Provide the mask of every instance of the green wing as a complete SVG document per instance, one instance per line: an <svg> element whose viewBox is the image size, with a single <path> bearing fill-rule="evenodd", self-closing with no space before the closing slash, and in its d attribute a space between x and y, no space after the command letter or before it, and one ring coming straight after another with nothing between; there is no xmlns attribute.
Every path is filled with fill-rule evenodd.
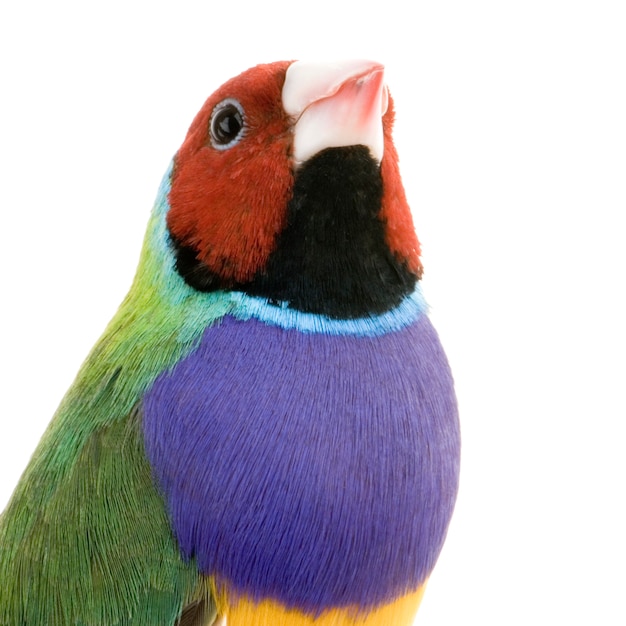
<svg viewBox="0 0 626 626"><path fill-rule="evenodd" d="M201 598L205 591L194 564L183 562L171 533L163 503L152 482L150 468L144 455L138 412L133 410L128 418L103 426L88 437L71 468L64 473L61 484L50 494L50 474L41 472L41 460L37 473L27 472L0 522L0 624L7 626L25 625L140 626L174 625L184 606Z"/></svg>
<svg viewBox="0 0 626 626"><path fill-rule="evenodd" d="M172 626L188 603L191 611L184 614L182 623L193 623L192 613L211 613L208 583L200 578L194 564L183 562L170 529L164 504L151 479L151 470L144 454L139 411L142 395L160 373L170 368L196 346L204 329L231 309L228 294L202 294L189 289L173 270L164 223L166 195L162 189L150 222L135 281L125 301L84 364L36 450L0 522L0 626Z"/></svg>

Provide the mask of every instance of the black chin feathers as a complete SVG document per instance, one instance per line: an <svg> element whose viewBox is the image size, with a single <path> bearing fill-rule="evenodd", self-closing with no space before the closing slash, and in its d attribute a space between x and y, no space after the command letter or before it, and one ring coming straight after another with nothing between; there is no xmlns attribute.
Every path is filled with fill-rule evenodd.
<svg viewBox="0 0 626 626"><path fill-rule="evenodd" d="M225 289L229 287L220 277L217 273L212 272L202 261L197 258L196 250L192 247L181 244L170 232L170 236L174 249L176 261L175 266L177 271L183 278L188 285L199 291L207 292Z"/></svg>
<svg viewBox="0 0 626 626"><path fill-rule="evenodd" d="M303 165L296 175L293 197L289 205L287 226L278 237L276 248L264 272L245 289L248 293L287 302L293 308L337 318L349 318L381 313L395 306L414 288L415 278L396 258L388 248L385 237L385 226L379 219L383 190L379 167L365 146L325 149Z"/></svg>
<svg viewBox="0 0 626 626"><path fill-rule="evenodd" d="M303 164L296 174L293 195L287 210L287 225L277 239L275 248L265 268L248 283L240 284L224 281L197 259L195 251L174 241L177 270L189 285L199 290L234 289L303 311L346 319L382 313L396 306L414 289L417 278L389 249L385 237L385 224L379 219L383 190L379 167L365 146L325 149Z"/></svg>

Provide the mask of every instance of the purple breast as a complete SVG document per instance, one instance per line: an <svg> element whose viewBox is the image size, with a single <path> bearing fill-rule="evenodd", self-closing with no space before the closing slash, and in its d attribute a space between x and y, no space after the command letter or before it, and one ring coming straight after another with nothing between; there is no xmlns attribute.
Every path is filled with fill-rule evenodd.
<svg viewBox="0 0 626 626"><path fill-rule="evenodd" d="M453 508L458 483L459 435L456 405L449 368L435 331L424 315L416 323L400 331L370 338L305 333L227 317L205 332L198 350L158 378L143 400L146 451L168 507L174 532L184 556L195 557L200 570L228 583L230 587L256 598L268 597L313 613L331 606L374 606L415 588L428 576L439 554Z"/></svg>

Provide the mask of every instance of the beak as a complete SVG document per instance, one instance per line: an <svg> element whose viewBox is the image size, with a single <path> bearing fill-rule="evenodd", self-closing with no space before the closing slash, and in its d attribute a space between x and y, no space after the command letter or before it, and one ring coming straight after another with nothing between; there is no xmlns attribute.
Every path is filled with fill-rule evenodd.
<svg viewBox="0 0 626 626"><path fill-rule="evenodd" d="M372 155L379 163L382 159L384 146L382 120L388 104L388 93L384 80L384 68L380 63L364 60L352 60L336 62L308 62L296 61L288 67L282 93L282 101L285 112L295 119L293 156L297 166L325 148L364 145L368 147Z"/></svg>

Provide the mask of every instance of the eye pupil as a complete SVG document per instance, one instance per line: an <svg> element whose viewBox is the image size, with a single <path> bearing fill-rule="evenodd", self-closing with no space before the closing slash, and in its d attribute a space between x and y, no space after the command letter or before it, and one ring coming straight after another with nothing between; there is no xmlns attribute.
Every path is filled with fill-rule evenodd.
<svg viewBox="0 0 626 626"><path fill-rule="evenodd" d="M243 124L240 113L235 108L231 106L216 116L215 125L215 129L216 139L223 143L227 143L237 136Z"/></svg>
<svg viewBox="0 0 626 626"><path fill-rule="evenodd" d="M226 101L217 106L213 113L210 127L212 144L219 149L225 149L237 142L241 135L244 127L244 122L242 112L239 107L232 101Z"/></svg>

